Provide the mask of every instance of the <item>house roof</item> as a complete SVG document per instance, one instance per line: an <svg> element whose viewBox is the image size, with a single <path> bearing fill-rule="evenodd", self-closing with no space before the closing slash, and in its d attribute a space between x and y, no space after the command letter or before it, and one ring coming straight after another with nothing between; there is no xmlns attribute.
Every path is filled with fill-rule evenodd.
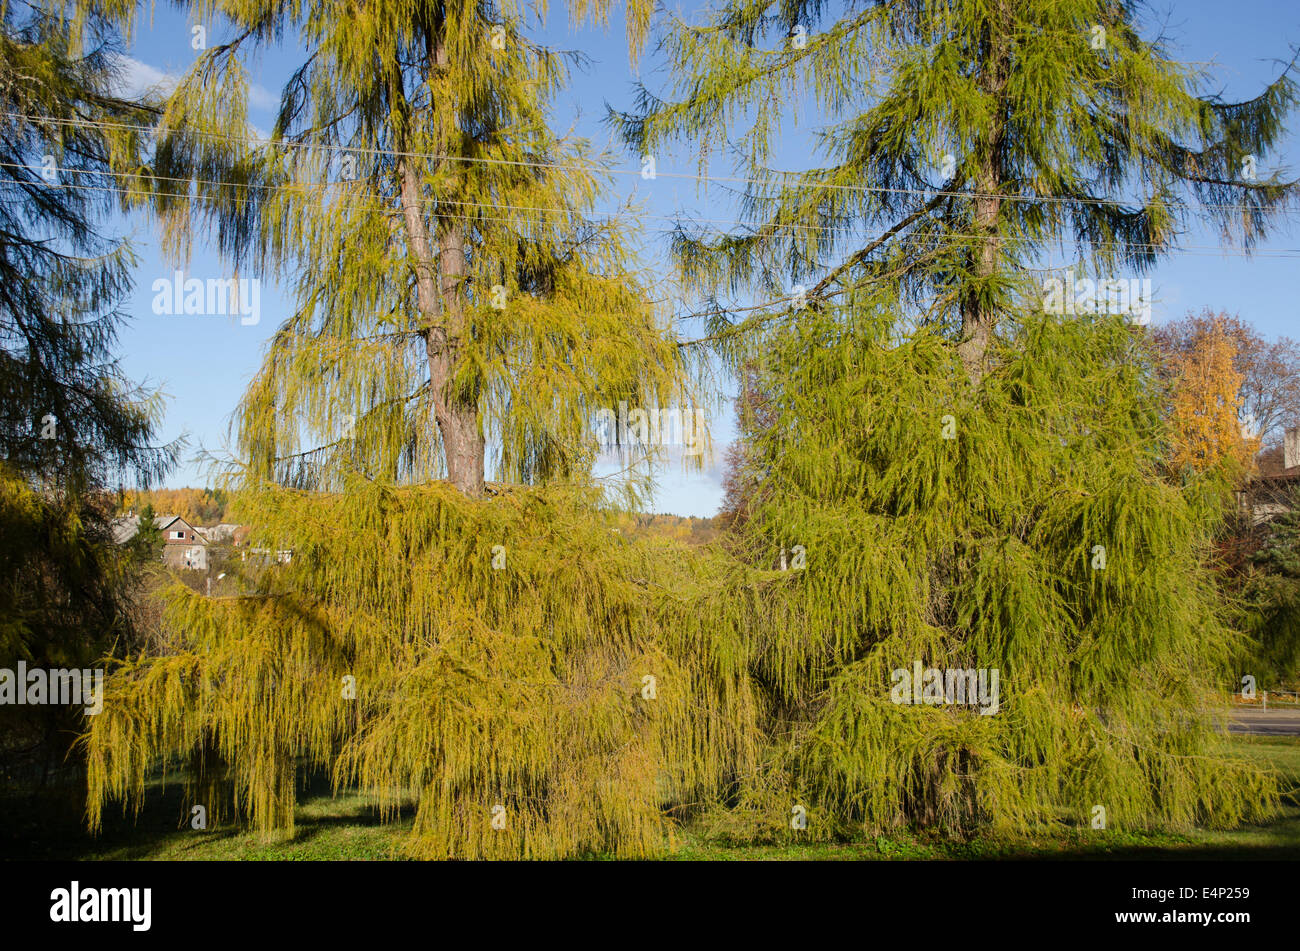
<svg viewBox="0 0 1300 951"><path fill-rule="evenodd" d="M123 544L135 536L139 530L140 516L131 514L113 519L110 523L110 530L114 541L119 544ZM178 521L201 538L207 538L205 531L196 528L179 516L173 515L157 516L153 519L155 527L161 531L167 529Z"/></svg>
<svg viewBox="0 0 1300 951"><path fill-rule="evenodd" d="M114 543L122 544L130 540L138 532L139 524L139 516L129 515L112 519L110 523L110 530Z"/></svg>
<svg viewBox="0 0 1300 951"><path fill-rule="evenodd" d="M218 542L232 540L240 526L232 523L222 523L208 527L194 526L194 530L202 537L211 542Z"/></svg>

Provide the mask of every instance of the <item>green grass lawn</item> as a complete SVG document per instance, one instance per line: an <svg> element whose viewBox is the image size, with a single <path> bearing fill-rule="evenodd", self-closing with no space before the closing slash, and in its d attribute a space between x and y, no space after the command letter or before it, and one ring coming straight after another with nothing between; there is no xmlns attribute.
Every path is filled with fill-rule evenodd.
<svg viewBox="0 0 1300 951"><path fill-rule="evenodd" d="M5 803L0 816L0 855L6 858L164 860L378 860L399 858L401 844L411 825L410 811L392 822L382 823L366 797L355 794L330 795L328 787L319 783L302 791L293 839L269 840L232 824L199 832L181 825L182 805L179 786L155 787L141 816L106 815L104 832L98 839L88 835L65 799ZM1233 736L1226 741L1239 751L1281 771L1287 790L1281 815L1269 824L1224 831L1197 831L1187 835L1147 834L1082 829L1055 834L976 837L967 841L910 833L837 844L730 846L704 840L688 830L678 834L677 849L670 857L681 860L933 860L1045 858L1152 859L1300 859L1300 738Z"/></svg>

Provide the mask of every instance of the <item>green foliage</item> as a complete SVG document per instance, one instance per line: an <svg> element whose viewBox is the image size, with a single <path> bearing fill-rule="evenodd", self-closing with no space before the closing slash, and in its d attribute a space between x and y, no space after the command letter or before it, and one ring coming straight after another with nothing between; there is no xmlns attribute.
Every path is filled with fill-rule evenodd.
<svg viewBox="0 0 1300 951"><path fill-rule="evenodd" d="M634 112L610 114L612 125L638 154L657 154L680 140L694 145L702 172L724 151L747 184L740 206L748 227L731 235L681 228L674 254L688 283L711 299L749 286L768 298L788 298L792 284L805 284L809 303L839 300L859 289L890 287L906 320L944 328L957 338L970 376L978 377L996 330L1036 304L1043 288L1028 271L1064 241L1076 242L1080 274L1144 273L1175 244L1193 216L1207 218L1249 247L1265 234L1273 219L1294 200L1295 186L1264 166L1297 99L1290 67L1252 100L1232 104L1207 91L1213 77L1169 58L1162 42L1141 37L1142 4L1071 0L897 0L887 3L847 2L841 12L818 0L732 0L697 25L672 20L664 43L672 68L664 93L641 88ZM774 146L792 126L815 122L816 166L789 173L769 167ZM732 310L718 301L713 338L729 354L736 337L772 318L770 308Z"/></svg>
<svg viewBox="0 0 1300 951"><path fill-rule="evenodd" d="M14 670L20 660L32 668L90 668L133 634L125 590L132 575L130 561L112 542L107 531L107 514L91 497L43 492L7 464L0 462L0 627L0 667ZM84 724L80 707L0 704L0 776L5 784L12 782L20 786L46 780L52 772L77 764L64 759L71 742Z"/></svg>
<svg viewBox="0 0 1300 951"><path fill-rule="evenodd" d="M161 529L155 523L156 514L152 504L146 503L139 513L139 522L137 531L130 541L129 544L138 561L145 563L151 563L159 560L165 543Z"/></svg>
<svg viewBox="0 0 1300 951"><path fill-rule="evenodd" d="M267 487L243 497L240 519L260 527L252 547L293 552L291 560L252 572L250 596L222 599L172 592L164 650L131 660L110 679L106 707L86 736L93 823L111 798L139 802L158 758L187 767L187 794L217 816L245 810L260 830L293 829L294 779L301 764L330 769L338 786L375 794L388 815L413 802L412 854L427 857L551 857L597 852L647 856L670 844L675 820L698 816L706 833L738 840L823 839L912 825L956 833L1020 831L1087 823L1093 805L1105 805L1112 828L1224 827L1270 814L1277 791L1271 776L1219 752L1209 677L1235 648L1206 565L1222 482L1171 486L1160 477L1161 405L1143 339L1119 320L1027 320L979 391L971 391L951 346L929 331L894 340L887 312L864 310L850 320L800 318L773 328L758 386L773 396L778 424L757 445L773 491L755 504L736 553L679 544L654 533L628 538L595 505L593 490L511 489L485 501L468 500L445 485L395 489L351 478L340 496ZM1000 710L895 703L891 671L931 666L999 670ZM778 551L801 544L807 567L781 571ZM791 807L807 807L809 831L790 830ZM641 699L641 677L656 677L657 700ZM1092 568L1096 544L1106 547L1105 569ZM356 700L344 699L345 676L355 676ZM955 420L955 439L943 439L945 415ZM508 827L490 825L499 803Z"/></svg>
<svg viewBox="0 0 1300 951"><path fill-rule="evenodd" d="M0 658L58 667L88 665L110 646L109 636L122 625L118 589L126 566L104 535L104 512L94 510L90 503L69 498L52 499L36 489L7 466L0 466L0 524L5 542L0 547L0 577L4 578L0 607Z"/></svg>
<svg viewBox="0 0 1300 951"><path fill-rule="evenodd" d="M1105 805L1112 825L1230 823L1272 804L1269 779L1209 754L1208 681L1239 647L1206 571L1213 529L1226 509L1225 476L1216 470L1176 487L1162 482L1156 464L1168 449L1154 368L1145 347L1116 319L1044 320L1039 268L1062 240L1076 244L1078 274L1144 273L1198 214L1251 245L1294 197L1295 187L1262 167L1297 99L1289 67L1253 101L1230 104L1203 90L1208 79L1139 34L1140 5L1051 0L851 3L838 15L817 1L735 0L695 25L673 21L666 44L673 67L666 94L642 90L635 110L610 120L638 154L690 143L706 169L725 145L747 187L740 206L748 227L731 235L681 229L674 247L683 274L716 314L705 340L762 400L762 425L749 421L736 473L749 483L742 555L750 565L775 567L783 549L805 547L807 570L784 574L790 595L764 611L760 670L776 719L766 773L715 819L719 832L776 835L794 798L806 801L813 835L911 822L954 830L1086 819L1092 805ZM998 668L1006 701L996 715L890 702L890 673L918 661L937 668ZM793 173L770 169L771 150L789 121L818 121L819 165ZM744 289L768 302L731 310L717 299ZM1107 568L1093 568L1098 545L1106 550Z"/></svg>
<svg viewBox="0 0 1300 951"><path fill-rule="evenodd" d="M622 223L592 216L604 185L588 144L558 136L547 125L548 104L565 75L565 59L524 34L527 8L395 1L358 8L231 1L199 4L198 14L221 13L246 32L202 55L166 103L145 191L173 252L184 252L196 221L210 224L233 264L293 280L298 308L279 329L235 417L247 496L238 519L257 528L250 547L295 554L242 580L255 591L232 601L170 591L167 627L154 648L121 668L102 714L87 733L93 823L110 796L139 800L151 767L162 756L190 766L190 790L216 820L233 808L263 829L292 828L295 768L302 757L383 796L386 806L416 800L415 852L430 855L564 855L590 848L645 855L660 849L669 820L661 807L716 798L737 771L755 766L757 739L744 636L716 578L728 562L658 537L625 540L589 485L599 410L618 406L673 406L690 414L696 399L687 363L634 261ZM248 138L243 56L295 29L308 55L286 88L269 142ZM549 486L535 491L484 485L484 455L499 478ZM509 835L490 828L490 806L506 807ZM495 540L508 547L508 570L490 568ZM638 694L646 674L663 684L655 701ZM646 4L634 4L630 37L645 29ZM340 698L341 677L356 676L358 699ZM577 2L573 12L603 17L604 3ZM193 201L178 195L174 181L194 179ZM344 494L300 495L265 483ZM634 497L648 471L626 482Z"/></svg>
<svg viewBox="0 0 1300 951"><path fill-rule="evenodd" d="M152 449L148 444L161 407L157 397L127 383L113 362L112 349L134 258L130 248L99 233L99 218L117 206L114 172L133 165L139 137L71 123L73 119L132 124L148 114L146 107L112 97L114 57L120 50L112 24L93 17L82 28L40 5L5 4L0 44L0 226L6 238L0 244L0 457L18 470L75 493L134 474L147 481L160 475L174 459L174 448ZM61 182L85 187L58 187Z"/></svg>
<svg viewBox="0 0 1300 951"><path fill-rule="evenodd" d="M889 311L864 309L853 314L793 316L770 330L759 388L773 396L776 422L755 444L769 487L745 527L748 561L774 566L779 549L805 546L807 569L780 573L783 595L759 638L768 644L755 671L779 720L771 729L790 740L768 764L773 773L746 794L755 821L720 816L721 828L745 834L802 796L820 835L914 823L958 832L980 827L1022 829L1063 820L1087 823L1092 805L1105 805L1111 826L1176 828L1232 824L1272 808L1272 782L1248 766L1211 755L1216 696L1207 684L1238 643L1223 621L1208 562L1212 505L1224 502L1222 485L1172 487L1160 478L1161 404L1143 338L1117 319L1026 318L978 392L970 389L958 357L938 334L922 330L898 341ZM973 706L899 704L890 696L891 671L923 667L1000 670L1000 707L992 716ZM1105 567L1094 568L1097 545L1105 547Z"/></svg>
<svg viewBox="0 0 1300 951"><path fill-rule="evenodd" d="M1248 243L1292 193L1284 182L1231 179L1243 152L1267 153L1294 92L1286 75L1245 106L1199 99L1191 75L1136 35L1131 6L1049 0L931 3L920 0L855 9L799 48L757 42L822 12L820 3L732 3L707 26L671 34L678 103L644 96L641 114L620 119L627 141L647 153L680 136L710 148L730 138L754 187L745 200L755 229L740 235L678 237L684 274L705 296L819 278L803 310L776 304L733 326L723 309L709 340L766 402L744 465L761 482L730 545L687 547L655 534L626 537L588 484L593 411L618 399L689 393L684 363L626 263L621 235L581 224L599 190L586 171L472 160L557 163L582 155L544 128L544 103L562 76L554 56L522 42L517 19L488 7L395 2L353 11L215 3L259 41L290 25L302 30L314 57L288 87L272 142L222 154L201 148L202 131L244 121L237 44L206 55L169 105L165 146L183 169L204 162L262 190L197 186L228 254L266 270L295 268L300 308L279 332L237 420L246 467L238 519L257 528L252 547L293 556L249 570L247 596L211 599L174 589L160 648L122 664L85 739L93 826L111 799L138 806L156 762L186 768L187 795L215 816L246 813L260 830L293 830L295 775L306 764L377 796L388 815L413 802L412 854L426 857L648 855L671 843L675 821L697 817L711 834L745 840L826 838L912 825L959 833L1085 824L1098 804L1118 828L1224 827L1271 811L1276 778L1220 751L1208 678L1239 648L1206 568L1227 482L1215 471L1173 486L1159 476L1168 441L1154 366L1142 335L1115 317L1045 318L1034 304L1033 254L1068 232L1094 270L1147 267L1175 238L1188 196L1212 207L1237 200ZM836 122L823 134L830 165L775 178L763 167L777 129L775 110L804 81ZM893 671L923 666L997 670L1000 708L895 703ZM539 485L480 489L465 428L466 420L505 478ZM357 149L359 180L341 181L329 160L337 148ZM941 145L956 157L952 179L932 182L927 163ZM542 209L502 228L489 207ZM485 291L497 283L514 303L495 309ZM1088 42L1093 23L1112 38L1099 53ZM300 453L307 429L335 437ZM497 25L507 40L497 57L486 40ZM807 831L790 826L794 806L807 809Z"/></svg>

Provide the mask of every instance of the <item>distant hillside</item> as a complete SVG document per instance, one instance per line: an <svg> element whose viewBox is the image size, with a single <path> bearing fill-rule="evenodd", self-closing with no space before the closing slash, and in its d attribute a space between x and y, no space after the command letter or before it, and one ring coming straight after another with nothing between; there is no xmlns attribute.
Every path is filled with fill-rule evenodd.
<svg viewBox="0 0 1300 951"><path fill-rule="evenodd" d="M723 526L723 516L715 516L710 518L682 516L667 514L638 514L625 516L626 532L631 535L644 534L656 534L674 538L693 544L704 544L714 539L721 533Z"/></svg>
<svg viewBox="0 0 1300 951"><path fill-rule="evenodd" d="M209 526L225 521L226 508L229 501L229 493L219 489L185 487L176 489L161 489L142 492L127 490L121 493L117 502L117 511L123 514L133 511L138 513L144 505L151 504L158 515L179 515L192 525Z"/></svg>

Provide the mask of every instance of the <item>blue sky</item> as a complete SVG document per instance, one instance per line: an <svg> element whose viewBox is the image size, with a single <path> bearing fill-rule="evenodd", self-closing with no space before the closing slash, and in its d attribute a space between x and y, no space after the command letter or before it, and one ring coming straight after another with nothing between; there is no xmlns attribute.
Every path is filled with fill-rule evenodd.
<svg viewBox="0 0 1300 951"><path fill-rule="evenodd" d="M263 282L259 323L245 326L238 318L154 315L152 282L172 275L176 267L162 257L152 224L142 216L122 223L140 258L134 293L124 308L131 317L120 336L121 363L128 377L160 387L168 398L163 438L187 435L193 451L224 452L229 416L259 363L268 339L292 304L275 286ZM1300 272L1300 245L1294 224L1278 231L1253 260L1221 251L1217 233L1195 230L1184 237L1184 248L1150 274L1154 295L1153 324L1207 307L1238 313L1269 336L1298 336L1296 280ZM1239 0L1228 7L1205 0L1154 5L1178 59L1210 65L1219 92L1229 99L1255 96L1300 42L1300 6L1292 0ZM609 143L603 120L606 102L619 110L630 108L635 74L629 62L621 17L614 15L608 28L573 28L566 22L562 4L552 4L552 17L539 38L552 45L580 51L593 62L578 72L556 106L554 127L585 135L598 145ZM191 48L191 22L183 11L160 6L138 26L129 50L128 75L133 86L152 85L184 72L199 54ZM734 420L728 410L712 423L717 458L701 473L687 474L674 464L661 471L653 510L686 515L714 515L721 499L721 449L735 437ZM699 197L692 182L663 176L651 182L629 173L615 176L610 205L634 192L645 202L646 215L672 215L685 207L704 217L734 219L738 213L723 191ZM270 129L280 87L300 60L297 49L266 50L250 66L250 120L259 129ZM773 165L792 168L808 163L808 126L793 127ZM200 233L185 274L208 277L229 276ZM648 265L661 260L665 222L647 217L643 231ZM203 463L190 459L166 480L169 486L206 484ZM1280 164L1290 177L1297 176L1297 138L1294 134L1266 168ZM694 158L686 152L657 157L659 172L694 172ZM663 88L653 54L640 61L639 75L652 89ZM230 37L220 24L208 24L209 46ZM623 152L625 169L639 169L639 158Z"/></svg>

